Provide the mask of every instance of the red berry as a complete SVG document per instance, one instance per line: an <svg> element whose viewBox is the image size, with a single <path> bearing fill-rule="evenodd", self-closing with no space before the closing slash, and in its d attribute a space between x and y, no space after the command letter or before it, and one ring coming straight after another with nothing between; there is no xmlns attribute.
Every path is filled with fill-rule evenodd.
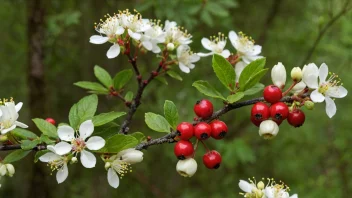
<svg viewBox="0 0 352 198"><path fill-rule="evenodd" d="M179 138L183 140L188 140L193 137L194 133L194 129L192 124L187 122L184 122L180 123L177 127L177 133Z"/></svg>
<svg viewBox="0 0 352 198"><path fill-rule="evenodd" d="M222 160L221 154L214 150L211 151L210 151L205 154L204 154L203 158L203 162L206 167L210 169L215 169L219 168Z"/></svg>
<svg viewBox="0 0 352 198"><path fill-rule="evenodd" d="M228 131L228 127L227 126L224 122L217 120L214 121L210 124L211 128L211 136L215 139L220 139L224 138Z"/></svg>
<svg viewBox="0 0 352 198"><path fill-rule="evenodd" d="M195 135L197 139L202 140L208 139L210 137L211 133L212 130L210 125L205 122L201 122L197 124L194 128L194 135Z"/></svg>
<svg viewBox="0 0 352 198"><path fill-rule="evenodd" d="M270 112L269 108L266 104L262 102L257 102L259 103L254 104L251 110L251 119L252 123L259 127L260 123L265 120L267 120L270 116Z"/></svg>
<svg viewBox="0 0 352 198"><path fill-rule="evenodd" d="M266 87L265 88L263 94L265 100L270 103L273 104L280 101L282 97L282 92L280 88L274 85L270 85Z"/></svg>
<svg viewBox="0 0 352 198"><path fill-rule="evenodd" d="M191 142L186 140L179 140L175 145L174 149L174 153L178 159L183 160L187 158L192 157L194 150L193 146Z"/></svg>
<svg viewBox="0 0 352 198"><path fill-rule="evenodd" d="M46 118L46 121L52 124L52 125L56 125L56 121L52 118Z"/></svg>
<svg viewBox="0 0 352 198"><path fill-rule="evenodd" d="M213 113L213 106L211 102L209 100L203 99L204 100L197 101L197 102L194 106L194 111L196 114L198 116L204 119L209 118Z"/></svg>
<svg viewBox="0 0 352 198"><path fill-rule="evenodd" d="M302 126L305 120L305 116L304 112L299 109L295 109L291 112L289 112L287 120L289 124L295 127L299 127Z"/></svg>
<svg viewBox="0 0 352 198"><path fill-rule="evenodd" d="M274 121L278 124L280 123L288 117L289 111L288 107L285 103L281 102L280 102L273 104L270 108L270 113L273 121Z"/></svg>

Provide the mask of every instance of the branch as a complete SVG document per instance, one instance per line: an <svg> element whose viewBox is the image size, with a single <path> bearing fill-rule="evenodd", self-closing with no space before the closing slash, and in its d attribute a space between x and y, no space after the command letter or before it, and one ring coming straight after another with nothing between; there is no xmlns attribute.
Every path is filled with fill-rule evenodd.
<svg viewBox="0 0 352 198"><path fill-rule="evenodd" d="M310 48L306 57L302 62L301 65L304 65L310 58L314 52L319 43L327 31L335 22L349 11L350 11L352 7L350 7L348 6L350 2L351 1L347 0L343 6L343 8L338 14L331 18L329 22L321 29L318 35L311 48Z"/></svg>
<svg viewBox="0 0 352 198"><path fill-rule="evenodd" d="M17 144L18 145L0 145L0 151L4 151L15 150L21 149L21 145ZM46 149L46 145L37 145L37 146L32 149L32 150L37 151L44 150Z"/></svg>

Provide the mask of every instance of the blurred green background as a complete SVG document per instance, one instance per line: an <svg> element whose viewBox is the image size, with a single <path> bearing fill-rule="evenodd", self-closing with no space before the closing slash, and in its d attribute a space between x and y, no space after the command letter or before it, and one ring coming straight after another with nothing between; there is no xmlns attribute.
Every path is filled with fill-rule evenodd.
<svg viewBox="0 0 352 198"><path fill-rule="evenodd" d="M102 0L0 0L0 61L0 98L14 97L17 102L24 101L24 106L20 113L20 121L30 124L31 114L42 118L53 117L59 122L67 122L68 108L86 94L85 90L72 86L74 82L85 80L95 81L93 70L95 64L102 66L113 75L119 71L130 67L125 57L121 55L117 58L110 60L104 56L110 45L94 45L89 43L89 37L95 33L94 24L107 13L113 13L128 8L132 11L135 7L146 18L176 21L193 35L192 47L194 51L205 51L200 44L200 38L217 34L220 31L226 34L231 30L240 31L252 36L258 44L263 46L262 54L267 58L267 67L271 67L280 61L289 69L312 61L319 65L324 62L328 65L330 70L339 74L347 90L352 88L351 68L352 56L352 12L345 12L324 31L324 27L346 7L344 0L210 0L132 0L128 1ZM196 175L191 178L182 178L175 170L177 161L173 155L173 145L154 146L145 151L143 163L133 166L133 173L126 175L122 180L118 189L111 188L107 183L106 172L100 159L95 169L85 169L79 163L69 167L69 177L63 184L57 185L54 175L50 176L50 168L39 162L39 167L33 165L33 154L20 162L15 163L16 173L13 178L1 178L0 197L67 197L72 198L115 197L239 197L238 179L270 177L283 181L291 187L291 193L298 193L300 198L339 197L352 197L352 124L352 99L349 94L346 98L336 100L338 110L336 115L330 120L325 113L325 104L317 104L313 111L306 111L306 122L301 128L292 128L286 122L281 125L279 134L273 141L266 141L258 136L258 129L249 122L250 106L230 112L221 118L229 125L230 134L222 141L209 140L207 145L223 154L223 163L218 170L208 170L202 164L201 157L205 151L201 146L196 157L199 165ZM221 86L212 71L210 57L200 60L190 74L182 74L183 82L168 78L169 86L154 81L145 91L143 103L135 115L130 131L141 131L153 137L164 135L150 132L144 123L144 113L149 111L161 113L164 101L171 100L175 102L183 121L191 121L193 117L193 104L203 96L190 85L194 80L206 79L221 90ZM29 10L39 8L43 15L44 25L42 43L43 72L40 76L45 80L39 83L45 86L45 92L37 95L31 91L36 85L29 85L34 75L28 66L31 58ZM100 97L99 113L113 109L121 111L128 110L115 98ZM157 66L153 54L148 54L139 58L139 64L142 71L148 71ZM323 32L311 56L309 52L321 32ZM135 81L131 81L129 87L132 91L136 87ZM220 101L213 101L217 109L223 105ZM265 83L271 83L268 74ZM228 49L234 50L228 41ZM30 108L33 101L37 106Z"/></svg>

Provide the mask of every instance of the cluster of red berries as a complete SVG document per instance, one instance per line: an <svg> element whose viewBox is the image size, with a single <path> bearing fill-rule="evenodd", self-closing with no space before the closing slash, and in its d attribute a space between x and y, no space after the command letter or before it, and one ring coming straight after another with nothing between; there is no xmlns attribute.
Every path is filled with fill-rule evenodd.
<svg viewBox="0 0 352 198"><path fill-rule="evenodd" d="M174 151L175 154L178 159L182 160L193 157L195 152L193 145L189 140L194 136L200 141L206 140L210 137L218 140L224 138L228 131L227 125L223 122L219 120L214 120L209 124L203 121L198 123L194 125L190 123L186 122L180 123L177 127L177 136L180 140L175 144ZM211 117L213 113L213 104L208 100L203 99L197 102L194 107L194 111L197 116L204 120ZM206 167L210 169L217 169L221 165L222 158L219 152L212 150L204 154L203 158L203 162Z"/></svg>
<svg viewBox="0 0 352 198"><path fill-rule="evenodd" d="M265 101L271 104L270 108L266 103L260 102L253 105L251 112L251 120L254 125L259 126L261 122L270 118L279 125L286 119L290 125L295 126L293 127L298 127L302 126L305 120L305 116L304 112L299 109L295 108L290 111L288 107L285 103L279 101L282 99L282 92L280 88L274 85L270 85L265 88L263 94Z"/></svg>

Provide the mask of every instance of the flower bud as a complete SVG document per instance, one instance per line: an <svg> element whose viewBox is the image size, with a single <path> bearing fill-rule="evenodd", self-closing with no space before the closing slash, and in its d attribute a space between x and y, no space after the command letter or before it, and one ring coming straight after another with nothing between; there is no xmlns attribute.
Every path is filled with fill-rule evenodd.
<svg viewBox="0 0 352 198"><path fill-rule="evenodd" d="M0 166L0 176L5 176L7 172L6 165L2 164Z"/></svg>
<svg viewBox="0 0 352 198"><path fill-rule="evenodd" d="M193 158L189 158L184 160L179 160L176 166L176 169L179 174L184 177L191 177L196 173L197 169L197 163Z"/></svg>
<svg viewBox="0 0 352 198"><path fill-rule="evenodd" d="M282 89L283 88L284 88L286 80L286 70L284 66L280 61L279 63L272 68L271 72L271 76L273 84Z"/></svg>
<svg viewBox="0 0 352 198"><path fill-rule="evenodd" d="M291 71L291 77L293 81L301 81L302 77L302 70L298 67L294 67Z"/></svg>
<svg viewBox="0 0 352 198"><path fill-rule="evenodd" d="M105 165L105 169L107 170L111 167L111 163L110 162L106 162Z"/></svg>
<svg viewBox="0 0 352 198"><path fill-rule="evenodd" d="M168 43L167 46L167 50L169 51L173 51L175 47L173 43Z"/></svg>
<svg viewBox="0 0 352 198"><path fill-rule="evenodd" d="M71 163L75 163L79 160L75 157L72 157L71 161L73 162Z"/></svg>
<svg viewBox="0 0 352 198"><path fill-rule="evenodd" d="M8 140L8 139L7 135L0 135L0 142L4 142Z"/></svg>
<svg viewBox="0 0 352 198"><path fill-rule="evenodd" d="M305 100L304 105L308 110L313 110L314 108L314 102L310 101L306 101Z"/></svg>
<svg viewBox="0 0 352 198"><path fill-rule="evenodd" d="M264 137L264 139L271 139L275 137L278 133L279 132L279 128L276 122L275 122L271 120L266 120L262 122L259 127L259 135Z"/></svg>
<svg viewBox="0 0 352 198"><path fill-rule="evenodd" d="M261 181L257 183L258 190L259 188L260 190L264 189L265 186L263 182Z"/></svg>
<svg viewBox="0 0 352 198"><path fill-rule="evenodd" d="M131 149L127 149L122 151L119 153L119 155L123 161L124 161L130 164L133 164L141 162L143 159L143 152L139 151L140 150Z"/></svg>
<svg viewBox="0 0 352 198"><path fill-rule="evenodd" d="M11 177L14 175L15 171L15 169L13 165L11 164L6 164L7 174Z"/></svg>

